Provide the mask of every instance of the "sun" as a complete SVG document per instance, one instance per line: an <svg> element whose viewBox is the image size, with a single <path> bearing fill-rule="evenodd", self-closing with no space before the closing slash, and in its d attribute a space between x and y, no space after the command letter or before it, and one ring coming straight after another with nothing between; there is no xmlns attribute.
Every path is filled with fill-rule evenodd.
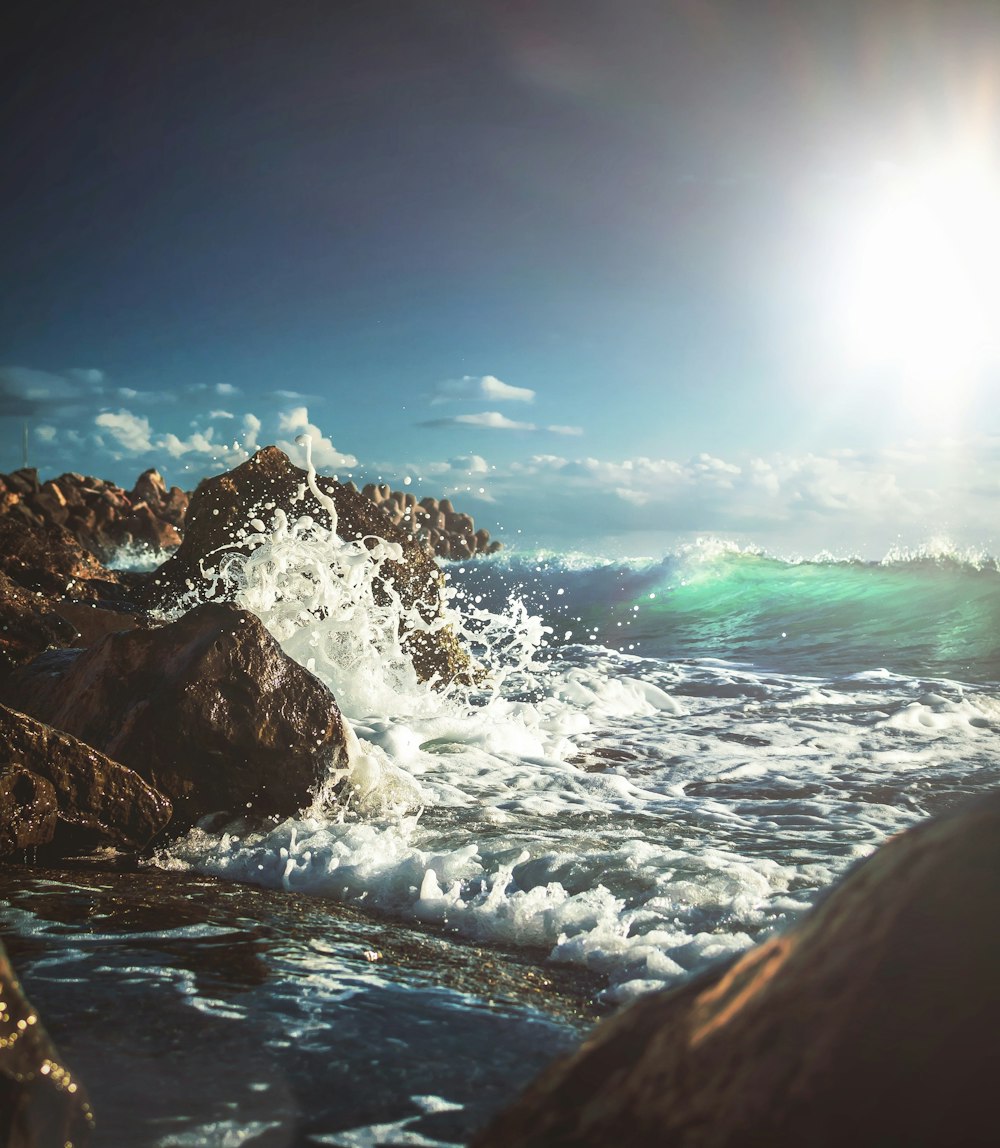
<svg viewBox="0 0 1000 1148"><path fill-rule="evenodd" d="M837 304L845 352L854 367L882 367L931 395L948 384L955 387L974 381L987 366L1000 360L1000 173L983 154L967 149L908 166L886 166L853 209L838 252Z"/></svg>

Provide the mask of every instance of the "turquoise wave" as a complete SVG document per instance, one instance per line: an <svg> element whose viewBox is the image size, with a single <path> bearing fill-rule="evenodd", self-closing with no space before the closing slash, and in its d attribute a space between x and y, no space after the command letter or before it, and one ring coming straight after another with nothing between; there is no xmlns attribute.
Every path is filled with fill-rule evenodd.
<svg viewBox="0 0 1000 1148"><path fill-rule="evenodd" d="M979 682L1000 680L1000 572L994 560L953 555L898 555L879 563L828 560L789 561L721 544L705 544L670 554L657 561L614 563L567 559L563 556L511 556L502 562L468 567L453 577L466 594L476 594L497 609L510 594L521 598L553 628L553 644L584 641L647 656L670 659L718 658L753 665L763 670L831 676L883 668L902 674Z"/></svg>

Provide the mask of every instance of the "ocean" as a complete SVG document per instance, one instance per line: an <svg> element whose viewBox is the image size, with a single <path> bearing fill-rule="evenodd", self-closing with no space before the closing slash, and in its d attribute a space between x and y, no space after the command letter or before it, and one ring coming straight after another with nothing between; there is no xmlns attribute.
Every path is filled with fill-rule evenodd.
<svg viewBox="0 0 1000 1148"><path fill-rule="evenodd" d="M26 986L72 1066L90 1086L103 1143L141 1145L460 1145L550 1059L576 1043L597 1014L689 977L796 920L833 881L892 834L997 784L1000 773L1000 569L992 557L943 551L888 554L882 561L787 558L708 539L651 559L516 551L445 566L451 614L484 671L478 686L440 690L418 683L398 645L399 608L377 604L359 554L310 520L261 525L257 551L212 569L287 649L331 686L357 737L350 774L331 777L311 808L282 823L199 826L126 874L102 866L4 877L2 920Z"/></svg>

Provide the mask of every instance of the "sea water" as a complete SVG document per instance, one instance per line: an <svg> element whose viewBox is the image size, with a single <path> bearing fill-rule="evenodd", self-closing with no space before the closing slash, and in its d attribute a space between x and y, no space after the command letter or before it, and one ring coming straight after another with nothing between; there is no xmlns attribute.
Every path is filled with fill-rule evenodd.
<svg viewBox="0 0 1000 1148"><path fill-rule="evenodd" d="M418 683L400 642L399 631L425 624L396 602L378 604L371 588L382 562L399 556L392 543L347 543L337 537L334 505L317 490L310 466L310 485L328 514L254 518L252 553L215 556L205 577L259 617L287 651L330 686L352 728L351 768L329 778L312 807L277 825L197 828L158 855L154 864L350 903L479 942L528 947L600 974L604 1002L614 1004L677 981L797 918L844 869L902 828L996 782L1000 699L1000 573L992 559L942 550L892 554L880 562L787 559L708 540L656 559L608 562L599 557L515 554L446 565L448 620L474 651L484 673L477 688Z"/></svg>
<svg viewBox="0 0 1000 1148"><path fill-rule="evenodd" d="M135 873L10 870L3 880L0 923L25 985L96 1104L100 1143L133 1147L461 1144L550 1059L576 1042L591 1019L559 1003L583 989L605 1010L682 979L793 921L849 866L896 832L998 782L1000 572L991 558L939 546L873 561L774 555L709 539L651 558L516 552L445 566L448 622L462 635L484 672L477 687L418 683L399 634L425 622L372 590L380 565L398 554L390 543L345 543L315 503L309 512L255 515L242 529L242 549L212 555L197 592L224 591L259 616L284 649L328 684L351 724L350 767L328 775L309 808L280 823L205 825L172 842Z"/></svg>

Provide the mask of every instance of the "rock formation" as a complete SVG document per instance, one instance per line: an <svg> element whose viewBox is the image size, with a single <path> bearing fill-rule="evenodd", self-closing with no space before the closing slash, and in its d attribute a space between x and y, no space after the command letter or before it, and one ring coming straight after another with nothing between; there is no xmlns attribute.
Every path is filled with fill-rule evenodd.
<svg viewBox="0 0 1000 1148"><path fill-rule="evenodd" d="M251 544L244 541L251 521L256 518L268 524L277 508L294 520L306 512L321 522L328 516L306 488L306 472L292 465L287 456L275 447L267 447L233 470L200 483L189 504L183 543L148 583L142 602L149 607L170 607L184 594L207 597L210 589L201 573L201 562L216 563L221 551L250 553ZM376 537L401 545L403 560L384 564L386 580L407 609L415 607L426 624L438 627L429 632L417 631L407 636L406 643L420 678L448 681L470 675L470 660L449 627L440 623L443 606L443 577L428 553L357 490L327 478L318 479L319 488L334 501L338 517L338 535L346 541ZM385 602L389 595L384 583L375 588Z"/></svg>
<svg viewBox="0 0 1000 1148"><path fill-rule="evenodd" d="M0 1144L17 1148L84 1148L90 1142L94 1126L94 1119L85 1090L66 1066L45 1030L37 1012L27 999L4 949L0 944Z"/></svg>
<svg viewBox="0 0 1000 1148"><path fill-rule="evenodd" d="M482 554L492 554L501 548L501 542L490 540L489 532L484 529L476 530L473 519L468 514L456 512L448 499L437 500L428 496L418 502L415 493L394 491L386 484L369 483L363 488L362 494L382 509L393 524L399 528L431 554L440 558L463 559Z"/></svg>
<svg viewBox="0 0 1000 1148"><path fill-rule="evenodd" d="M999 793L896 837L852 873L794 928L677 990L650 995L598 1027L577 1053L552 1067L475 1141L476 1148L751 1148L841 1148L845 1145L919 1147L993 1144L997 1138L993 1090L1000 1061L1000 927L1000 799Z"/></svg>
<svg viewBox="0 0 1000 1148"><path fill-rule="evenodd" d="M25 468L7 475L0 475L0 518L9 516L13 521L30 527L53 526L62 528L83 547L106 560L122 546L148 546L155 550L168 550L178 545L188 496L176 486L167 491L159 472L150 469L139 477L131 493L107 481L74 473L68 473L41 483L34 468Z"/></svg>
<svg viewBox="0 0 1000 1148"><path fill-rule="evenodd" d="M289 815L306 806L330 767L346 765L344 723L331 692L284 652L255 616L220 602L198 606L173 623L159 628L112 633L87 650L51 650L11 674L2 688L5 702L73 736L133 770L174 804L174 828L186 828L205 815L220 811L264 817Z"/></svg>
<svg viewBox="0 0 1000 1148"><path fill-rule="evenodd" d="M140 850L169 823L172 805L163 795L149 786L137 773L76 738L0 704L0 743L3 747L0 769L0 855L50 843L55 838L59 853L108 844Z"/></svg>

